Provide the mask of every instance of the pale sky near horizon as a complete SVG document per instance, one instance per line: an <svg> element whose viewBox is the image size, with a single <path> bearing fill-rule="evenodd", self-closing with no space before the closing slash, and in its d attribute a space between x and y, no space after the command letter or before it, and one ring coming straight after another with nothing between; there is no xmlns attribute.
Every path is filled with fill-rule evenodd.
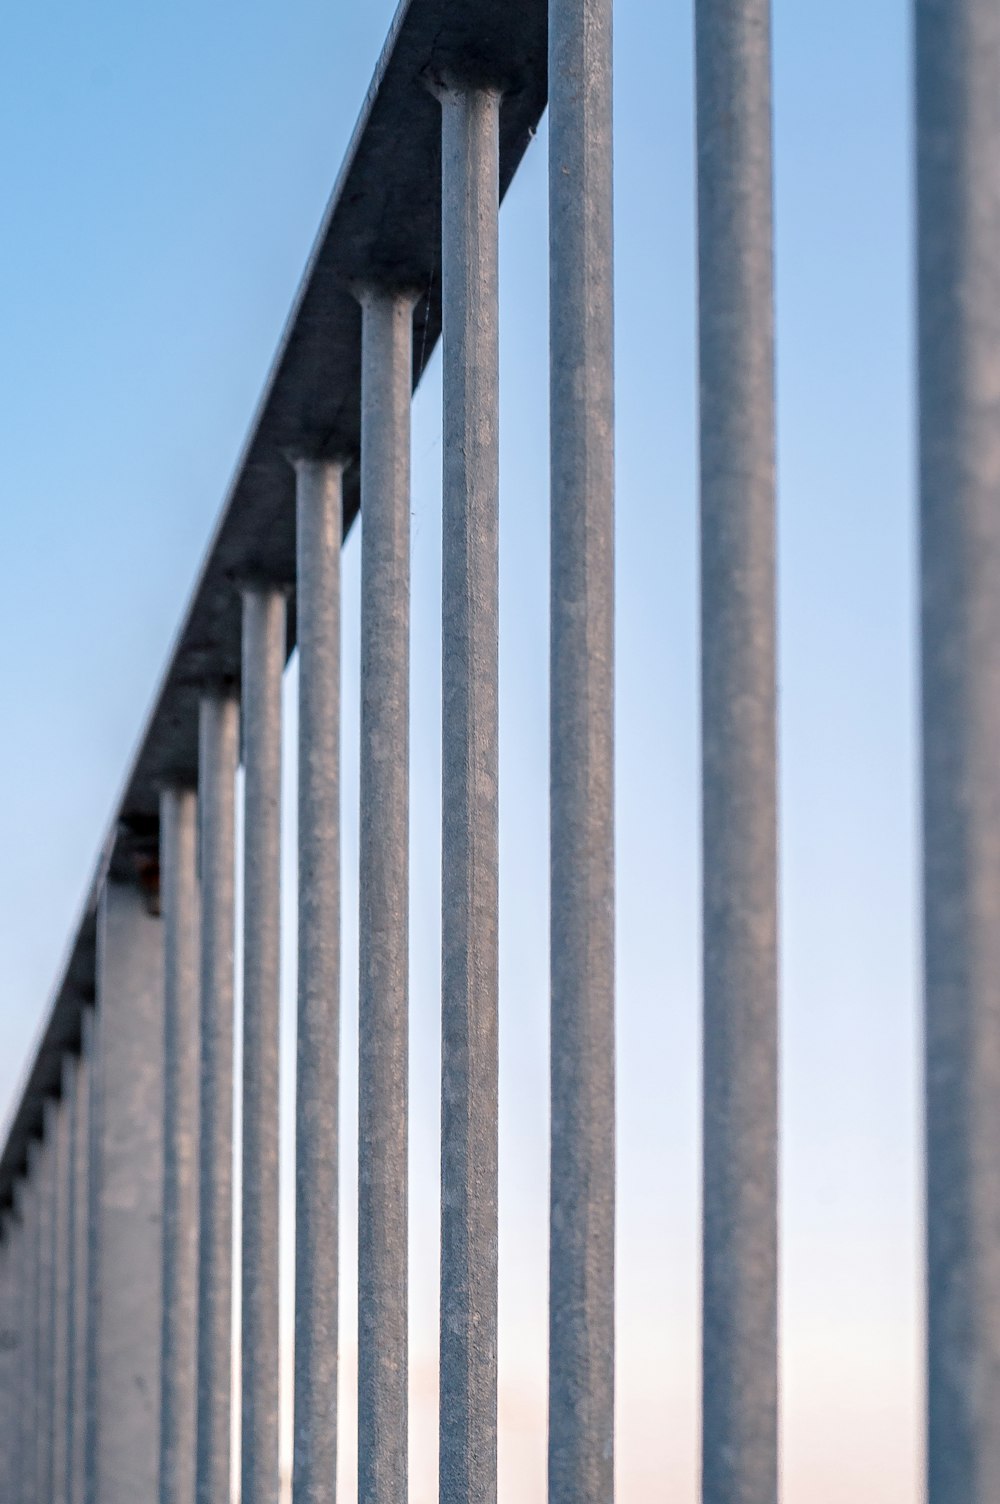
<svg viewBox="0 0 1000 1504"><path fill-rule="evenodd" d="M7 16L0 55L0 1114L28 1059L99 845L393 11L395 1L20 5ZM916 1504L921 1495L917 854L909 10L904 0L845 0L838 8L777 2L775 9L783 973L782 1204L784 1504ZM618 1482L620 1504L695 1504L697 1463L699 997L693 48L691 5L618 0L616 9L619 1242ZM543 1499L547 1207L547 352L546 139L543 127L502 213L502 787L501 1496L504 1504ZM437 356L413 405L412 1037L412 1504L434 1499L440 770L440 363ZM351 1498L355 1192L359 556L356 532L344 553L343 1485ZM293 936L295 663L287 676L285 935ZM294 947L285 945L286 1044L294 1006Z"/></svg>

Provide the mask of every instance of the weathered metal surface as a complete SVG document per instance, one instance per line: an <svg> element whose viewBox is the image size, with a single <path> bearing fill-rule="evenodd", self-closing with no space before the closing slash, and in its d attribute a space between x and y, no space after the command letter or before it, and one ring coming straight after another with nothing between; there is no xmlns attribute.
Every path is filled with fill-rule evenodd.
<svg viewBox="0 0 1000 1504"><path fill-rule="evenodd" d="M498 508L499 492L498 147L499 95L494 90L447 82L441 93L443 143L444 453L443 517L442 1030L440 1499L485 1504L496 1498L497 1427L498 821Z"/></svg>
<svg viewBox="0 0 1000 1504"><path fill-rule="evenodd" d="M1000 11L990 0L916 0L916 44L922 677L928 1305L928 1498L931 1504L988 1504L1000 1497L1000 1000L1000 332Z"/></svg>
<svg viewBox="0 0 1000 1504"><path fill-rule="evenodd" d="M610 1504L614 1485L614 1222L615 1196L614 901L614 449L611 0L552 0L550 25L551 549L551 1068L549 1497L553 1504Z"/></svg>
<svg viewBox="0 0 1000 1504"><path fill-rule="evenodd" d="M57 1187L60 1104L52 1098L46 1105L44 1135L38 1166L39 1221L37 1231L37 1280L35 1294L36 1326L36 1427L35 1433L36 1493L39 1504L48 1504L52 1498L55 1364L55 1306L54 1302L56 1237Z"/></svg>
<svg viewBox="0 0 1000 1504"><path fill-rule="evenodd" d="M413 299L407 294L370 289L363 296L362 577L360 863L358 1378L359 1504L387 1504L406 1497L408 1416L407 1264L409 741L410 385Z"/></svg>
<svg viewBox="0 0 1000 1504"><path fill-rule="evenodd" d="M242 1424L241 1499L244 1504L274 1504L279 1476L279 1068L281 718L281 690L286 651L286 602L281 590L255 584L244 589L243 706L244 778L242 1204Z"/></svg>
<svg viewBox="0 0 1000 1504"><path fill-rule="evenodd" d="M26 1175L16 1186L15 1209L21 1224L20 1277L20 1296L22 1307L22 1336L18 1382L18 1504L35 1504L36 1486L34 1441L37 1424L36 1368L37 1364L37 1306L36 1297L38 1266L37 1232L38 1214L38 1187L36 1178L40 1146L36 1140L29 1147Z"/></svg>
<svg viewBox="0 0 1000 1504"><path fill-rule="evenodd" d="M69 1328L71 1313L72 1192L77 1060L68 1056L64 1063L62 1091L56 1126L54 1182L52 1309L52 1391L49 1475L49 1495L53 1504L69 1504L68 1495L67 1451L69 1423Z"/></svg>
<svg viewBox="0 0 1000 1504"><path fill-rule="evenodd" d="M89 1382L94 1384L92 1474L88 1481L88 1504L128 1504L156 1498L160 1425L160 1371L162 1276L164 984L162 926L138 886L109 880L102 898L98 935L98 986L100 1102L96 1136L95 1204L91 1230L91 1307L88 1318L95 1323Z"/></svg>
<svg viewBox="0 0 1000 1504"><path fill-rule="evenodd" d="M301 459L297 464L299 680L298 981L296 1129L295 1344L293 1482L295 1504L333 1504L336 1488L338 1321L338 1148L340 987L340 560L343 468L339 462Z"/></svg>
<svg viewBox="0 0 1000 1504"><path fill-rule="evenodd" d="M19 1402L19 1375L23 1357L23 1277L22 1226L19 1214L12 1208L0 1225L0 1498L20 1504L19 1460L21 1416Z"/></svg>
<svg viewBox="0 0 1000 1504"><path fill-rule="evenodd" d="M162 1339L160 1383L159 1504L192 1504L195 1488L197 1331L199 1104L199 906L197 867L197 797L192 788L171 785L161 793L161 897L164 955L164 1154Z"/></svg>
<svg viewBox="0 0 1000 1504"><path fill-rule="evenodd" d="M296 549L293 477L284 457L287 452L357 457L360 451L361 314L353 289L373 277L419 290L414 332L414 384L432 356L440 331L440 110L427 85L458 63L506 86L500 124L500 186L507 190L546 104L546 0L463 0L404 0L396 15L269 375L241 457L125 784L52 1004L6 1132L0 1164L0 1208L9 1205L14 1178L23 1169L28 1141L40 1131L42 1102L58 1089L62 1050L78 1046L81 1008L93 998L95 918L103 873L110 860L122 876L155 853L159 788L171 778L191 778L197 773L198 701L205 682L240 679L241 613L235 582L259 570L289 586L294 580ZM345 473L344 528L348 529L358 509L358 466Z"/></svg>
<svg viewBox="0 0 1000 1504"><path fill-rule="evenodd" d="M703 1079L703 1380L702 1488L704 1504L775 1504L778 1486L777 1397L777 1178L778 1047L775 606L775 497L770 16L768 0L697 0L696 22L700 326L704 1072Z"/></svg>
<svg viewBox="0 0 1000 1504"><path fill-rule="evenodd" d="M101 1304L101 1282L99 1256L101 1225L102 1107L101 1014L93 1007L84 1014L83 1031L90 1030L90 1108L87 1150L85 1281L83 1427L83 1504L98 1504L97 1489L98 1415L99 1394L98 1373Z"/></svg>
<svg viewBox="0 0 1000 1504"><path fill-rule="evenodd" d="M73 1105L73 1142L70 1191L71 1215L69 1264L70 1306L68 1334L67 1493L68 1504L84 1504L84 1482L86 1414L86 1378L88 1290L88 1220L93 1048L93 1010L88 1008L84 1014L81 1035L81 1052L76 1064Z"/></svg>
<svg viewBox="0 0 1000 1504"><path fill-rule="evenodd" d="M199 779L199 847L201 890L200 982L200 1080L197 1399L196 1478L197 1504L211 1504L229 1499L231 1470L232 1298L235 948L236 778L239 749L239 704L233 693L222 688L203 695L200 706Z"/></svg>

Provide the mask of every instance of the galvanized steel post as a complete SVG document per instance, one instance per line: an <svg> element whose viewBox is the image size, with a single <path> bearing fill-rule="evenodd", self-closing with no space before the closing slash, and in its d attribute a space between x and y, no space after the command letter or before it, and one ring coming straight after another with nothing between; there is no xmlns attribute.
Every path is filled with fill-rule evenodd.
<svg viewBox="0 0 1000 1504"><path fill-rule="evenodd" d="M160 1362L162 1275L163 1135L163 929L147 894L137 884L112 877L105 882L98 915L97 988L100 1101L97 1148L95 1246L90 1253L95 1338L93 1360L95 1446L91 1504L128 1504L156 1497L160 1425Z"/></svg>
<svg viewBox="0 0 1000 1504"><path fill-rule="evenodd" d="M27 1496L25 1454L26 1409L28 1394L27 1372L31 1348L29 1247L31 1239L30 1216L30 1195L26 1174L14 1184L13 1213L16 1229L14 1278L18 1307L17 1342L17 1365L14 1377L11 1449L13 1483L12 1496L16 1504L24 1504Z"/></svg>
<svg viewBox="0 0 1000 1504"><path fill-rule="evenodd" d="M15 1189L15 1212L18 1222L18 1294L20 1310L20 1333L16 1387L15 1456L16 1504L29 1504L34 1495L34 1475L31 1439L34 1433L34 1380L33 1369L35 1334L34 1327L33 1286L36 1273L36 1250L34 1244L34 1188L31 1182L33 1148L29 1146L27 1165Z"/></svg>
<svg viewBox="0 0 1000 1504"><path fill-rule="evenodd" d="M52 1501L53 1463L55 1355L55 1277L56 1213L59 1124L59 1104L50 1098L44 1105L44 1137L39 1160L38 1282L36 1291L37 1371L36 1490L39 1503Z"/></svg>
<svg viewBox="0 0 1000 1504"><path fill-rule="evenodd" d="M1000 1014L1000 343L1000 11L990 0L916 0L916 48L924 889L928 1306L928 1497L931 1504L990 1504L1000 1496Z"/></svg>
<svg viewBox="0 0 1000 1504"><path fill-rule="evenodd" d="M202 694L199 711L199 790L198 795L201 916L200 955L200 1080L199 1135L196 1504L216 1504L229 1499L231 1464L233 1161L234 1084L236 778L239 753L239 705L234 693L222 688Z"/></svg>
<svg viewBox="0 0 1000 1504"><path fill-rule="evenodd" d="M775 507L770 0L698 0L696 11L701 436L701 610L702 676L704 1091L702 1482L704 1504L773 1504L777 1496L777 1189L778 1033L775 622Z"/></svg>
<svg viewBox="0 0 1000 1504"><path fill-rule="evenodd" d="M362 602L360 860L358 1382L360 1504L387 1504L406 1498L408 1453L407 1226L408 995L410 414L412 378L412 296L369 288L363 296L361 507L362 511Z"/></svg>
<svg viewBox="0 0 1000 1504"><path fill-rule="evenodd" d="M17 1432L20 1422L17 1400L17 1382L21 1343L19 1240L20 1229L15 1212L11 1207L0 1225L0 1498L19 1504L16 1466L19 1447Z"/></svg>
<svg viewBox="0 0 1000 1504"><path fill-rule="evenodd" d="M33 1298L34 1281L37 1273L34 1225L35 1195L31 1180L33 1147L29 1146L23 1177L18 1183L15 1205L20 1227L19 1243L18 1276L21 1323L17 1385L16 1458L17 1504L29 1504L34 1496L34 1471L31 1444L35 1423L34 1400L34 1364L35 1330Z"/></svg>
<svg viewBox="0 0 1000 1504"><path fill-rule="evenodd" d="M612 91L612 0L551 0L549 43L550 110L551 610L551 1074L549 1499L554 1504L609 1504L614 1486L614 1227L615 1195L614 900L614 449Z"/></svg>
<svg viewBox="0 0 1000 1504"><path fill-rule="evenodd" d="M281 694L286 645L286 604L281 589L255 584L243 592L244 836L243 1121L242 1168L242 1504L275 1504L279 1473L279 1069L281 704Z"/></svg>
<svg viewBox="0 0 1000 1504"><path fill-rule="evenodd" d="M39 1274L38 1249L39 1227L39 1162L42 1146L36 1141L29 1144L22 1197L23 1255L22 1291L25 1339L20 1379L20 1504L44 1504L38 1500L36 1451L39 1421L38 1398L38 1296Z"/></svg>
<svg viewBox="0 0 1000 1504"><path fill-rule="evenodd" d="M70 1200L71 1208L69 1290L70 1310L68 1328L67 1494L68 1504L84 1504L86 1402L88 1212L93 1052L93 1009L87 1006L83 1013L81 1027L81 1048L75 1071Z"/></svg>
<svg viewBox="0 0 1000 1504"><path fill-rule="evenodd" d="M198 1218L198 1087L199 1081L198 980L199 918L196 835L198 798L192 788L171 785L162 791L160 801L160 871L164 940L164 1155L162 1340L160 1384L159 1497L162 1504L192 1504L195 1484Z"/></svg>
<svg viewBox="0 0 1000 1504"><path fill-rule="evenodd" d="M103 1083L101 1031L103 1015L98 1007L91 1010L90 1101L87 1153L86 1204L85 1316L83 1339L84 1384L83 1401L83 1504L99 1504L97 1488L98 1473L99 1333L101 1314L101 1280L100 1247L101 1238L102 1114Z"/></svg>
<svg viewBox="0 0 1000 1504"><path fill-rule="evenodd" d="M71 1313L71 1292L72 1186L75 1118L76 1060L68 1055L63 1061L61 1098L58 1107L55 1146L52 1307L53 1336L52 1415L50 1470L50 1494L53 1504L69 1504L67 1489L67 1461L69 1418L69 1328Z"/></svg>
<svg viewBox="0 0 1000 1504"><path fill-rule="evenodd" d="M442 90L443 134L442 245L444 410L443 587L442 1078L440 1499L485 1504L496 1498L497 1344L498 846L498 383L498 151L500 96L495 90L454 86Z"/></svg>
<svg viewBox="0 0 1000 1504"><path fill-rule="evenodd" d="M338 1149L340 986L340 552L343 518L341 462L301 458L297 462L297 613L299 661L299 770L298 1009L296 1124L295 1357L293 1496L296 1504L333 1504L336 1493L338 1321Z"/></svg>

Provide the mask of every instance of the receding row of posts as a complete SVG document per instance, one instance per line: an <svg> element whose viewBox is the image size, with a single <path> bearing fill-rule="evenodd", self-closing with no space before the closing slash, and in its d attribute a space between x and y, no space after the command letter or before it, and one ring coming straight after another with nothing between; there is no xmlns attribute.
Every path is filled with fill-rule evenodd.
<svg viewBox="0 0 1000 1504"><path fill-rule="evenodd" d="M410 407L417 286L376 277L353 284L361 305L361 455L320 449L287 455L296 470L297 570L293 581L267 570L267 545L238 582L242 611L241 675L200 685L197 775L165 780L155 858L137 880L113 853L100 894L93 998L81 1006L80 1031L29 1148L0 1242L0 1499L14 1504L221 1504L230 1498L233 1355L238 1350L242 1504L276 1504L281 1400L279 1359L279 1070L282 678L286 662L288 593L294 589L299 657L294 1504L335 1504L337 1455L340 995L340 566L346 469L360 459L362 513L358 1356L359 1504L401 1504L407 1497ZM1000 1497L1000 14L994 0L916 0L927 1151L929 1504L995 1504ZM776 555L770 0L697 0L704 974L702 1496L704 1504L777 1504L778 1478L778 843L777 844ZM551 1504L607 1504L614 1498L615 901L614 901L614 320L613 320L612 0L549 0L551 362L551 1118L548 1485ZM442 112L441 293L444 314L440 1495L442 1504L495 1504L497 1496L499 869L499 197L504 81L453 70L434 83ZM243 796L241 1331L233 1333L237 771L242 756Z"/></svg>
<svg viewBox="0 0 1000 1504"><path fill-rule="evenodd" d="M236 773L241 754L243 779L240 1481L243 1504L275 1504L279 1467L279 1108L281 685L286 660L286 597L294 585L299 650L299 901L293 1495L300 1504L334 1504L337 1465L341 551L345 454L289 455L296 472L298 570L294 582L269 576L265 566L235 585L242 593L242 671L240 684L205 683L200 703L197 777L168 782L161 793L158 883L108 873L98 918L97 1011L55 1103L18 1205L36 1317L29 1365L22 1377L18 1504L60 1498L54 1472L87 1504L207 1504L229 1496L232 1354ZM611 1477L613 1140L612 676L610 5L557 5L553 47L560 68L570 68L554 169L554 1036L565 1052L556 1076L554 1151L567 1240L553 1278L553 1497L603 1497ZM499 862L499 234L501 86L446 77L437 87L442 114L442 303L444 357L440 1480L443 1498L488 1501L497 1497ZM362 309L362 540L359 1161L359 1500L397 1504L407 1491L407 1138L410 401L416 288L372 283L358 289ZM596 68L581 114L574 86Z"/></svg>

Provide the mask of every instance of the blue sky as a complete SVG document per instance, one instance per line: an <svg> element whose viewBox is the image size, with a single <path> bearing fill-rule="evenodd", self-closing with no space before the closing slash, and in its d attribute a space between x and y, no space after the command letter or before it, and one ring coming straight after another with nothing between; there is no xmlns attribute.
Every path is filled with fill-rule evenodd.
<svg viewBox="0 0 1000 1504"><path fill-rule="evenodd" d="M39 1023L122 778L394 8L289 0L165 7L51 0L10 10L0 55L0 547L5 839L0 845L0 1106L7 1107ZM904 0L775 8L783 966L784 1495L789 1504L914 1504L918 1493L920 1343L914 529L909 22ZM619 1491L621 1500L694 1504L697 1408L698 873L694 184L691 5L617 0ZM533 145L502 216L502 1498L534 1504L545 1476L547 417L544 129ZM440 363L435 360L414 406L412 867L413 1504L433 1497L440 661ZM357 867L358 538L345 552L344 1253L346 1286L352 1262ZM288 766L287 919L294 895L291 758ZM350 1389L352 1301L345 1289L345 1393ZM350 1485L350 1398L345 1398L345 1485ZM296 718L294 664L288 678L288 731ZM294 994L294 955L286 946L286 1003Z"/></svg>

